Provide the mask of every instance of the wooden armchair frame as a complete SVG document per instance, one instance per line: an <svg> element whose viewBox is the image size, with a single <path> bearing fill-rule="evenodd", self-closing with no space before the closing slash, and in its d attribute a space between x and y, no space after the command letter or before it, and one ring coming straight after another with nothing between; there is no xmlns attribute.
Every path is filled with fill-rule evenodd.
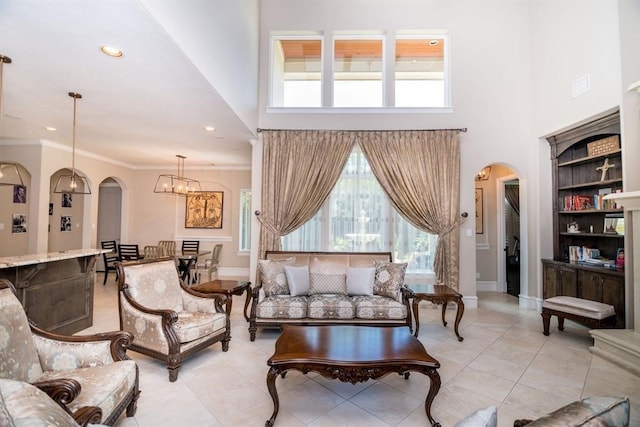
<svg viewBox="0 0 640 427"><path fill-rule="evenodd" d="M40 337L60 342L75 343L94 343L100 341L110 341L109 351L113 361L132 360L125 352L131 345L133 338L131 334L121 331L107 332L81 336L62 335L49 332L39 328L29 321L31 333ZM75 418L80 415L83 421L95 423L95 410L89 409L95 407L84 407L72 412L68 406L81 393L81 385L77 380L69 378L61 378L59 379L33 382L32 384L46 393L68 413ZM125 409L128 417L134 416L137 409L137 400L139 396L139 372L136 365L136 375L134 385L111 414L105 414L109 418L102 420L102 424L111 425L116 421ZM10 288L15 295L16 291L12 283L4 279L0 279L0 289ZM96 409L101 412L100 407Z"/></svg>
<svg viewBox="0 0 640 427"><path fill-rule="evenodd" d="M220 341L224 352L228 351L231 336L230 321L230 314L225 309L228 296L221 294L204 294L193 291L184 285L182 281L178 279L181 290L190 295L197 298L213 300L216 312L225 314L226 318L224 333L213 335L207 338L200 338L200 342L184 350L173 326L178 319L178 312L168 309L153 309L142 305L131 296L129 286L126 282L125 269L128 265L148 264L172 259L172 256L163 258L142 260L135 262L117 263L119 278L119 295L118 302L119 306L120 328L124 331L123 318L123 299L134 309L143 314L158 316L161 320L161 328L168 347L168 352L164 353L141 345L134 340L129 349L166 362L169 373L169 379L171 383L177 380L179 368L184 360L190 356L211 345Z"/></svg>

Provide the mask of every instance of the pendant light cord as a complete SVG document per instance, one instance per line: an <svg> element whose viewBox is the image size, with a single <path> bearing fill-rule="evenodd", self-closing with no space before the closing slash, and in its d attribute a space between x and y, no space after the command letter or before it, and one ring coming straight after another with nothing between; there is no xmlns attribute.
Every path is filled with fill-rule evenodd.
<svg viewBox="0 0 640 427"><path fill-rule="evenodd" d="M73 103L73 110L72 145L72 179L76 176L75 170L75 153L76 131L76 118L77 100L82 98L82 94L71 92L69 92L68 95L73 98L74 102Z"/></svg>

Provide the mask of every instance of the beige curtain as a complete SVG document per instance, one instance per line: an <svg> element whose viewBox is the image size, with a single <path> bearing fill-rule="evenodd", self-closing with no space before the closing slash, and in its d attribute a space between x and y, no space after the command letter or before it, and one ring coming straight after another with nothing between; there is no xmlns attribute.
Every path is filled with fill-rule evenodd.
<svg viewBox="0 0 640 427"><path fill-rule="evenodd" d="M519 184L512 185L507 183L505 186L505 196L510 206L514 209L515 213L519 215Z"/></svg>
<svg viewBox="0 0 640 427"><path fill-rule="evenodd" d="M281 250L281 236L291 233L313 217L325 201L337 181L354 145L355 137L354 132L306 130L278 130L276 131L263 131L263 159L261 212L258 217L261 226L258 254L260 259L264 258L265 250Z"/></svg>
<svg viewBox="0 0 640 427"><path fill-rule="evenodd" d="M455 232L464 219L460 217L459 208L459 130L447 131L384 131L358 132L357 140L371 167L374 174L390 199L391 203L406 220L421 230L438 235L438 243L434 260L434 270L438 281L457 290L459 286L459 234Z"/></svg>

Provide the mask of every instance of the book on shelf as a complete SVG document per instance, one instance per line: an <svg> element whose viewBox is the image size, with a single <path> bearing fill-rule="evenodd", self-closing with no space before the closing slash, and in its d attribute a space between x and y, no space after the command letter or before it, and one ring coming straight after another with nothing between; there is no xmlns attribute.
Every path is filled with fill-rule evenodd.
<svg viewBox="0 0 640 427"><path fill-rule="evenodd" d="M580 195L568 195L564 197L564 204L563 211L573 211L589 209L594 209L594 200L592 196Z"/></svg>

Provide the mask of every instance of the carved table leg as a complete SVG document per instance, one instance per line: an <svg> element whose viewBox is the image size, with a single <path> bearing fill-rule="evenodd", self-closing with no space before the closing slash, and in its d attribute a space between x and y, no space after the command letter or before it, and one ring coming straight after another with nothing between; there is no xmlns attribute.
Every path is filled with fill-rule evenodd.
<svg viewBox="0 0 640 427"><path fill-rule="evenodd" d="M274 410L272 415L270 419L265 422L265 427L271 427L274 425L275 419L279 411L279 400L277 392L275 383L276 379L279 374L278 370L271 366L267 375L267 385L270 396L271 395L274 405Z"/></svg>
<svg viewBox="0 0 640 427"><path fill-rule="evenodd" d="M412 308L415 325L415 329L414 334L415 337L418 337L419 329L419 304L420 300L419 299L414 297L412 303Z"/></svg>
<svg viewBox="0 0 640 427"><path fill-rule="evenodd" d="M441 384L441 380L439 375L435 368L428 368L428 369L421 371L430 378L430 384L428 393L425 402L425 411L429 421L432 427L441 427L440 423L439 423L432 417L431 412L431 407L432 403L440 388Z"/></svg>
<svg viewBox="0 0 640 427"><path fill-rule="evenodd" d="M458 331L459 324L463 315L464 311L464 304L461 297L457 297L459 298L456 298L457 308L454 330L459 342L463 341L464 338L460 336L459 332Z"/></svg>
<svg viewBox="0 0 640 427"><path fill-rule="evenodd" d="M446 327L447 325L447 323L445 319L445 315L448 302L446 299L445 299L442 304L442 321L444 326Z"/></svg>
<svg viewBox="0 0 640 427"><path fill-rule="evenodd" d="M246 321L249 322L250 320L249 316L247 314L247 309L251 300L251 286L247 286L246 291L246 297L244 305L243 315L244 315Z"/></svg>

